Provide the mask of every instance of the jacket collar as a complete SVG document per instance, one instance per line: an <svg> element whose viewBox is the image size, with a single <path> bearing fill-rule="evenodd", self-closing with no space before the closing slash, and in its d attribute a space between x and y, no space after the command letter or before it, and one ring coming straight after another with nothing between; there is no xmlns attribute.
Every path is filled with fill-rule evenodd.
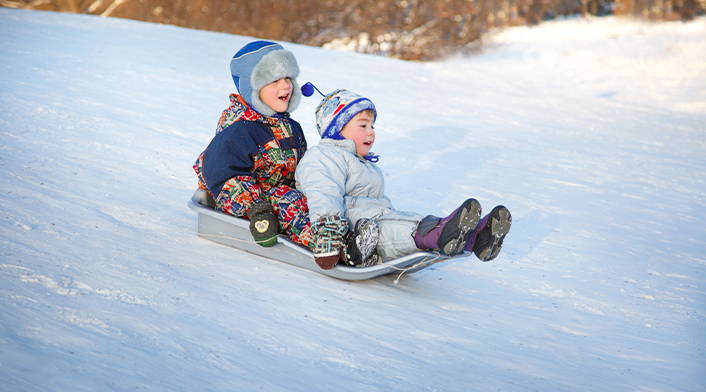
<svg viewBox="0 0 706 392"><path fill-rule="evenodd" d="M241 119L260 122L272 125L276 123L283 118L289 117L289 113L278 114L272 117L265 116L252 109L240 94L230 94L231 108L234 112L238 114L234 122Z"/></svg>
<svg viewBox="0 0 706 392"><path fill-rule="evenodd" d="M339 147L352 154L364 161L367 161L357 153L355 143L353 140L347 139L338 140L332 139L324 138L319 141L319 145L331 145Z"/></svg>

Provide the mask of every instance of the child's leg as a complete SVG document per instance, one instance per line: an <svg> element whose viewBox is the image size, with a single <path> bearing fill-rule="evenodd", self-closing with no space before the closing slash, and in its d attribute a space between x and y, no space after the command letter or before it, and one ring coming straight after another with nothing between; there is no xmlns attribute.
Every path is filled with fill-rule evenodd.
<svg viewBox="0 0 706 392"><path fill-rule="evenodd" d="M423 218L422 216L411 212L406 212L397 211L386 213L377 219L379 231L379 235L377 251L382 259L381 262L384 262L420 251L416 245L413 237L419 223Z"/></svg>
<svg viewBox="0 0 706 392"><path fill-rule="evenodd" d="M306 202L306 198L302 193L295 189L285 185L281 185L268 191L271 203L280 222L281 230L294 242L308 247L311 237L311 227L308 214L308 206Z"/></svg>
<svg viewBox="0 0 706 392"><path fill-rule="evenodd" d="M425 217L414 236L414 241L420 249L438 249L448 256L454 256L462 252L467 241L468 233L476 227L480 219L481 209L480 203L474 199L467 199L461 206L445 218ZM426 224L431 222L431 226Z"/></svg>
<svg viewBox="0 0 706 392"><path fill-rule="evenodd" d="M262 193L260 187L254 184L251 177L234 177L225 183L219 195L215 196L216 206L217 209L226 213L239 217L248 217L248 212L252 205L262 198Z"/></svg>
<svg viewBox="0 0 706 392"><path fill-rule="evenodd" d="M503 241L510 229L512 222L512 218L509 210L505 207L501 205L495 207L492 211L481 220L473 231L468 236L466 244L464 248L465 251L473 251L480 260L485 261L489 261L497 257L501 249Z"/></svg>

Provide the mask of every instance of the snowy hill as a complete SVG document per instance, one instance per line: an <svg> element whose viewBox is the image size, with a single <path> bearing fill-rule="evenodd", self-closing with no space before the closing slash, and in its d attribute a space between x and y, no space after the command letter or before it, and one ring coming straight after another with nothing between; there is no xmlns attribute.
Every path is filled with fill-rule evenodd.
<svg viewBox="0 0 706 392"><path fill-rule="evenodd" d="M706 375L706 20L655 25L611 18L549 22L535 28L515 28L497 35L486 54L425 64L285 44L300 60L300 82L312 81L325 93L341 86L370 97L379 108L375 151L387 176L387 192L398 209L435 214L448 213L467 197L479 198L486 212L501 202L513 212L513 228L498 259L485 264L470 256L414 273L352 284L248 254L196 237L196 215L185 206L197 183L191 165L215 132L216 121L234 90L228 68L229 59L249 38L117 19L0 9L0 391L392 391L704 391ZM319 100L311 97L295 113L312 145L317 143L313 112Z"/></svg>

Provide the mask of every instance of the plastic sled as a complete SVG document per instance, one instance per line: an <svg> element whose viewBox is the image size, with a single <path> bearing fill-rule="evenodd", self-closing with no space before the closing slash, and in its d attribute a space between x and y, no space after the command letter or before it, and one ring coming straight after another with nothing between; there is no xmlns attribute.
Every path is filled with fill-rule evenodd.
<svg viewBox="0 0 706 392"><path fill-rule="evenodd" d="M203 238L257 255L314 271L321 274L344 280L365 280L396 273L402 274L415 272L450 258L438 252L427 251L419 252L372 266L360 268L346 266L339 264L331 270L323 270L316 263L310 250L293 242L284 236L279 234L275 247L262 247L255 242L249 230L249 221L215 210L215 202L208 192L198 188L189 201L188 206L198 213L198 235Z"/></svg>

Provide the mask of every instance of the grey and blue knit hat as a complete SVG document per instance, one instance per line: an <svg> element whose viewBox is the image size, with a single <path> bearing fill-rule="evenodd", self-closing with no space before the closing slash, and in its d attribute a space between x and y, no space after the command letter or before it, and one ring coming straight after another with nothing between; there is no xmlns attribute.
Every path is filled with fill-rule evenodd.
<svg viewBox="0 0 706 392"><path fill-rule="evenodd" d="M239 93L252 109L263 115L271 117L277 113L260 99L259 92L265 86L282 78L288 77L292 80L293 88L287 111L291 113L298 107L301 99L301 93L296 78L300 72L296 59L292 53L286 50L279 44L267 41L255 41L246 45L237 52L231 60L230 67L232 76Z"/></svg>
<svg viewBox="0 0 706 392"><path fill-rule="evenodd" d="M340 134L341 131L349 121L359 113L365 110L371 110L374 114L373 122L377 116L376 108L372 101L353 92L344 89L340 89L326 95L316 110L316 123L317 129L322 138L326 138L340 140L344 139Z"/></svg>

